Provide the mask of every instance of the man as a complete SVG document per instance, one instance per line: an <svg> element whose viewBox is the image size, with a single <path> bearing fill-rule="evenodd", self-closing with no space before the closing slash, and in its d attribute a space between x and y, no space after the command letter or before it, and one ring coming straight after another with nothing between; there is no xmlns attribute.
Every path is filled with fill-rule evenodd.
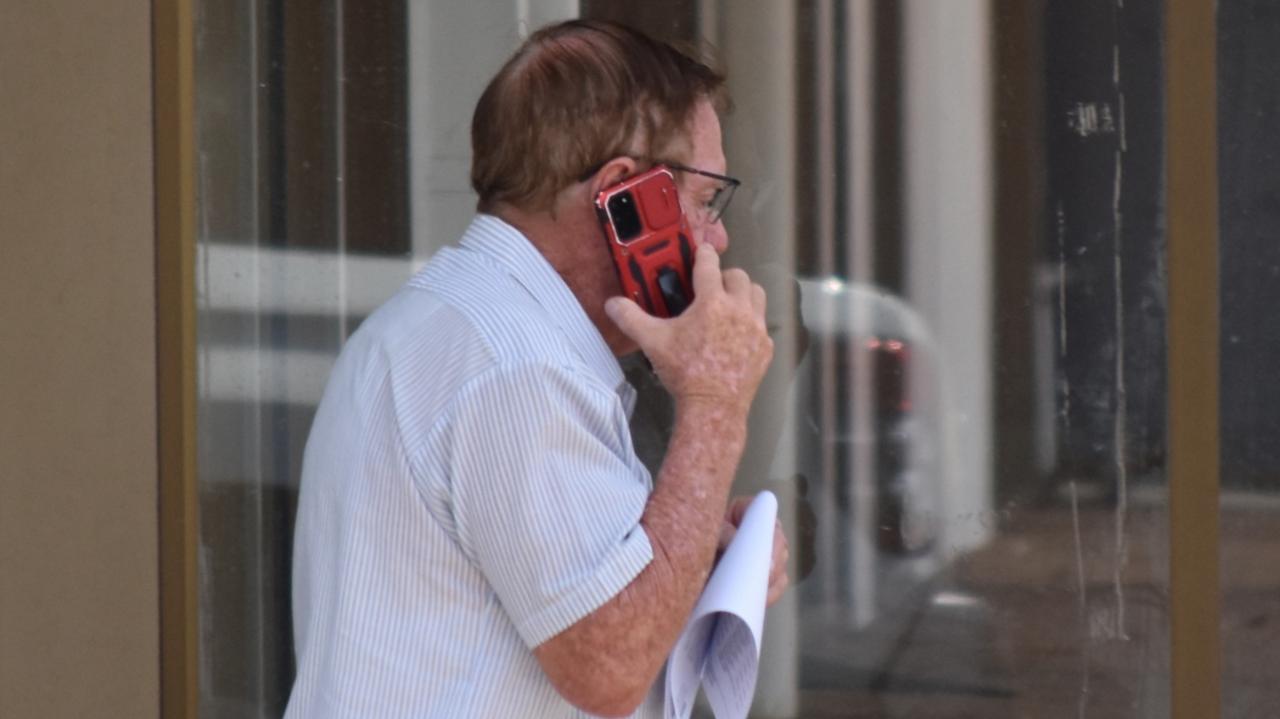
<svg viewBox="0 0 1280 719"><path fill-rule="evenodd" d="M723 77L665 45L616 25L572 20L534 33L490 83L474 111L472 179L481 211L457 247L445 249L352 336L333 370L306 448L295 541L294 616L298 674L287 717L482 717L661 716L656 687L662 666L712 568L718 546L742 516L742 501L727 510L729 488L746 439L747 412L773 350L764 325L765 293L740 270L721 270L718 257L729 241L720 219L725 164L716 109L724 105ZM592 206L597 192L658 162L679 163L679 195L698 245L694 267L695 301L678 319L657 320L623 297ZM635 455L627 427L634 396L615 358L642 350L676 403L675 427L658 476L652 479ZM786 541L776 533L770 602L786 588Z"/></svg>

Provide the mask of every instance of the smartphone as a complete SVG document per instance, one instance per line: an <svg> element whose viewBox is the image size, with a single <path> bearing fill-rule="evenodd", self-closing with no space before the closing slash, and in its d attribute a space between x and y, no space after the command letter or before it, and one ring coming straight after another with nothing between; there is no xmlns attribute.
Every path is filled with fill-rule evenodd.
<svg viewBox="0 0 1280 719"><path fill-rule="evenodd" d="M692 235L681 207L673 174L668 168L660 165L599 192L595 202L598 217L625 295L656 317L673 317L681 314L693 300L692 270L693 262Z"/></svg>

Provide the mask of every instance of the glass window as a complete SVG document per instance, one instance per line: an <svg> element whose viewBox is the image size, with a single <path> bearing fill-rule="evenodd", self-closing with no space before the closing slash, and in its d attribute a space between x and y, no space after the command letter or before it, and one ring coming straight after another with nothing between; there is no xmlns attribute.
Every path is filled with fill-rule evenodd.
<svg viewBox="0 0 1280 719"><path fill-rule="evenodd" d="M293 518L302 447L333 360L347 335L412 271L408 169L408 53L405 3L377 0L362 3L198 2L197 125L199 154L198 323L200 563L200 707L202 717L280 716L294 675L289 586Z"/></svg>
<svg viewBox="0 0 1280 719"><path fill-rule="evenodd" d="M1274 80L1280 69L1280 51L1273 40L1280 31L1280 14L1271 3L1252 1L1218 5L1218 104L1220 215L1220 349L1221 463L1220 556L1222 576L1223 717L1264 716L1280 703L1280 688L1275 681L1277 596L1280 589L1280 535L1276 531L1276 515L1280 505L1280 415L1274 409L1280 401L1280 388L1271 372L1280 358L1280 319L1271 309L1280 301L1280 213L1280 140L1274 131L1274 120L1280 110L1280 89Z"/></svg>
<svg viewBox="0 0 1280 719"><path fill-rule="evenodd" d="M197 4L199 453L201 716L280 716L294 676L289 589L293 518L303 444L331 366L346 337L438 248L456 240L475 211L468 178L470 114L483 86L530 28L573 15L618 20L680 45L710 44L728 70L735 109L723 119L729 172L744 181L724 221L733 240L725 262L743 267L768 289L777 357L756 401L735 493L774 490L792 545L794 588L769 614L753 715L774 717L1169 716L1168 528L1163 13L1161 2L1071 3L1012 0L807 0L780 2L541 0L459 3L245 1ZM1275 135L1278 14L1263 1L1223 4L1219 17L1222 190L1223 605L1225 717L1257 716L1280 699L1270 676L1277 542L1270 521L1276 498L1270 368L1280 335L1265 309L1280 268L1275 242ZM640 362L625 363L641 395L633 431L640 456L656 470L670 429L671 402Z"/></svg>

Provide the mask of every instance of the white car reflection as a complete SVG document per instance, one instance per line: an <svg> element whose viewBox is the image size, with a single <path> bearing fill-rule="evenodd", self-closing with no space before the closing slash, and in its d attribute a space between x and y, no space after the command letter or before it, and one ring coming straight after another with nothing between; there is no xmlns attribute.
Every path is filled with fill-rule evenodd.
<svg viewBox="0 0 1280 719"><path fill-rule="evenodd" d="M808 348L797 370L782 447L773 476L800 475L816 519L813 574L799 586L803 602L811 608L823 608L861 627L937 572L944 558L948 439L945 430L945 386L933 337L922 317L900 298L880 288L831 278L799 278L801 314L809 335Z"/></svg>

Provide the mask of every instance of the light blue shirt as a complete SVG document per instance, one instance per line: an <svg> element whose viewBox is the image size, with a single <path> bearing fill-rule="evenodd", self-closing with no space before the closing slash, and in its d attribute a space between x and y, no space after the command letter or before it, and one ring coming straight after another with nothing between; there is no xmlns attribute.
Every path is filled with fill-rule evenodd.
<svg viewBox="0 0 1280 719"><path fill-rule="evenodd" d="M476 217L457 247L445 248L352 335L335 365L306 444L294 544L293 609L298 674L285 716L300 718L583 717L554 691L531 651L610 600L652 560L652 546L639 522L653 484L633 449L627 423L635 395L605 342L559 274L518 231L493 216ZM654 693L636 716L661 716Z"/></svg>

